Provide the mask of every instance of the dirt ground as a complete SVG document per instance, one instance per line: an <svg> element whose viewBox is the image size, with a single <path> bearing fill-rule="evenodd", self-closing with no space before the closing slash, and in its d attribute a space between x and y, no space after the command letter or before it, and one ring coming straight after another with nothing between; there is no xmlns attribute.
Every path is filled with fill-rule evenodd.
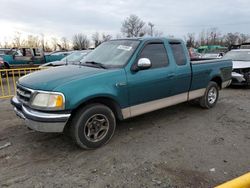
<svg viewBox="0 0 250 188"><path fill-rule="evenodd" d="M220 94L220 98L216 107L210 110L204 110L195 105L185 104L178 105L141 116L119 123L114 137L107 145L99 149L88 151L82 150L75 146L68 137L60 134L49 134L35 132L27 129L22 120L16 117L8 100L0 100L0 147L9 142L10 146L0 150L0 187L122 187L161 187L170 188L188 187L196 188L211 187L246 173L250 170L250 117L250 89L225 89Z"/></svg>

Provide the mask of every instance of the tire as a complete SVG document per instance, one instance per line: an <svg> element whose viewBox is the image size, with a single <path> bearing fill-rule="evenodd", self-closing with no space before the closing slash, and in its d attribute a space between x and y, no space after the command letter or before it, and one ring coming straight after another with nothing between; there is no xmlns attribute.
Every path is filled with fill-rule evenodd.
<svg viewBox="0 0 250 188"><path fill-rule="evenodd" d="M6 77L6 73L3 71L1 71L1 77L4 78ZM3 70L3 69L2 68L2 70Z"/></svg>
<svg viewBox="0 0 250 188"><path fill-rule="evenodd" d="M218 100L219 94L219 88L217 83L212 81L210 81L207 87L204 95L200 100L200 105L202 108L209 109L215 106Z"/></svg>
<svg viewBox="0 0 250 188"><path fill-rule="evenodd" d="M6 77L6 72L5 71L1 71L1 77L4 78ZM3 67L1 67L1 70L9 69L9 66L3 65ZM8 72L7 73L8 75Z"/></svg>
<svg viewBox="0 0 250 188"><path fill-rule="evenodd" d="M70 130L71 136L74 141L80 148L87 149L95 149L107 143L112 137L115 131L116 125L116 120L114 114L111 109L104 105L96 103L97 104L94 104L88 105L81 109L77 111L77 112L73 118L70 125Z"/></svg>

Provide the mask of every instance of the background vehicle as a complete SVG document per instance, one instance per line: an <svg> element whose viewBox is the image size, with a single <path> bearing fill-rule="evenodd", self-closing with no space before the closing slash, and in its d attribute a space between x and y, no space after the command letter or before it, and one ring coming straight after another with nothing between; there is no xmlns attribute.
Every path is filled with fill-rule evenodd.
<svg viewBox="0 0 250 188"><path fill-rule="evenodd" d="M218 53L206 53L201 55L202 57L200 58L213 59L219 59L223 57L224 55L224 53L222 52Z"/></svg>
<svg viewBox="0 0 250 188"><path fill-rule="evenodd" d="M182 40L161 38L139 38L137 39L123 39L104 42L82 60L80 65L73 65L57 67L36 72L21 78L17 83L17 96L13 97L11 102L14 106L16 114L24 119L28 127L35 130L43 132L58 132L69 131L73 139L80 147L90 149L99 147L109 141L114 133L117 119L121 120L133 117L169 106L192 100L197 99L202 107L208 109L214 107L218 99L219 94L219 90L229 85L231 80L232 60L215 60L190 62L190 59L187 48Z"/></svg>
<svg viewBox="0 0 250 188"><path fill-rule="evenodd" d="M0 56L5 54L7 52L11 50L12 49L6 48L0 48Z"/></svg>
<svg viewBox="0 0 250 188"><path fill-rule="evenodd" d="M197 49L190 47L188 50L190 58L193 59L203 58L201 57L203 56L199 53L198 53Z"/></svg>
<svg viewBox="0 0 250 188"><path fill-rule="evenodd" d="M228 49L229 48L218 45L207 45L205 46L200 46L197 50L200 54L201 52L201 58L210 59L218 59L223 57L226 51L227 53Z"/></svg>
<svg viewBox="0 0 250 188"><path fill-rule="evenodd" d="M91 52L91 50L83 50L79 51L75 51L73 52L69 55L65 57L59 61L54 61L47 63L44 64L39 67L51 67L60 66L68 64L75 64L80 63L80 62L87 54Z"/></svg>
<svg viewBox="0 0 250 188"><path fill-rule="evenodd" d="M224 57L223 59L232 59L233 61L232 80L232 85L246 85L250 86L250 49L239 49L235 50L232 50L227 53Z"/></svg>
<svg viewBox="0 0 250 188"><path fill-rule="evenodd" d="M2 64L0 65L1 67L0 68L4 68L8 69L10 68L38 66L47 62L49 62L59 60L66 56L72 52L65 52L55 53L47 55L44 55L44 53L42 49L40 48L20 48L18 49L12 49L4 54L5 55L0 56L3 60L4 64Z"/></svg>

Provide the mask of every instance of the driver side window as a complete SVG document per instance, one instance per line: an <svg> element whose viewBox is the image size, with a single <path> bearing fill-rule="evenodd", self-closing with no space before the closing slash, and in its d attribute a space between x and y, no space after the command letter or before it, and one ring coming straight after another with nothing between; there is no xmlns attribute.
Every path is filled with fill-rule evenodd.
<svg viewBox="0 0 250 188"><path fill-rule="evenodd" d="M166 67L168 64L168 59L166 50L163 43L149 43L151 44L147 44L142 51L139 58L148 58L151 62L152 66L151 69L154 68Z"/></svg>
<svg viewBox="0 0 250 188"><path fill-rule="evenodd" d="M19 50L18 50L13 54L16 56L23 56L22 52Z"/></svg>

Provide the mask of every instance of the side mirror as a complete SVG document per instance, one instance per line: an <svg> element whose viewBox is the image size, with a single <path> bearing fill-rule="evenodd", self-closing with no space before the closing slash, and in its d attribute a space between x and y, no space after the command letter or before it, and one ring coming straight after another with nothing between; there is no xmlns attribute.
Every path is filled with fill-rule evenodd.
<svg viewBox="0 0 250 188"><path fill-rule="evenodd" d="M140 58L137 63L137 64L134 65L136 66L133 66L132 70L136 71L143 70L150 68L152 64L151 65L151 61L147 58Z"/></svg>

